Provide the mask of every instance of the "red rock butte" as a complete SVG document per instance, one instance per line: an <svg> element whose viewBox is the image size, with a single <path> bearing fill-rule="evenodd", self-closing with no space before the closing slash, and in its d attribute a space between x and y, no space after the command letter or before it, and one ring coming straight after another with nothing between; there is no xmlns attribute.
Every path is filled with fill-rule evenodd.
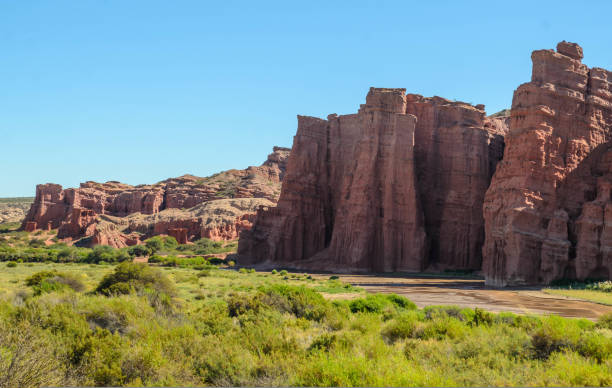
<svg viewBox="0 0 612 388"><path fill-rule="evenodd" d="M487 118L483 106L451 101L438 97L428 98L406 93L404 89L371 88L363 105L357 114L339 116L332 114L326 120L298 115L298 127L277 207L260 208L252 229L242 233L239 245L239 258L247 262L285 265L300 268L342 271L421 271L427 269L480 269L482 262L481 250L484 239L483 199L492 175L503 152L503 136L506 131L506 118Z"/></svg>
<svg viewBox="0 0 612 388"><path fill-rule="evenodd" d="M358 114L342 116L330 115L327 120L298 116L298 128L277 207L259 209L253 228L243 233L238 248L244 260L266 264L339 271L413 271L453 269L481 269L489 286L546 284L559 279L609 279L612 269L612 72L599 68L590 69L582 63L583 53L579 45L562 41L555 50L533 51L532 81L517 87L509 117L485 117L484 107L405 93L404 89L371 89Z"/></svg>
<svg viewBox="0 0 612 388"><path fill-rule="evenodd" d="M278 197L290 149L275 146L273 152L261 166L248 168L244 170L229 170L204 178L188 175L163 181L153 185L133 186L112 181L107 183L85 182L78 188L63 189L60 185L50 183L37 186L35 199L22 225L22 229L29 231L40 229L58 229L58 238L68 242L79 241L85 245L108 245L116 247L138 244L145 238L162 234L174 236L179 242L184 243L203 237L219 240L236 239L240 231L251 227L251 221L258 206L274 204Z"/></svg>
<svg viewBox="0 0 612 388"><path fill-rule="evenodd" d="M574 43L560 42L555 50L539 50L532 53L533 68L531 82L519 86L514 94L511 111L510 130L505 140L506 148L503 160L499 165L485 197L484 210L486 237L483 249L484 257L483 269L488 285L498 286L549 283L557 279L609 279L612 268L612 204L610 194L612 183L612 148L610 143L612 126L612 72L599 68L589 68L581 62L583 55L581 47Z"/></svg>

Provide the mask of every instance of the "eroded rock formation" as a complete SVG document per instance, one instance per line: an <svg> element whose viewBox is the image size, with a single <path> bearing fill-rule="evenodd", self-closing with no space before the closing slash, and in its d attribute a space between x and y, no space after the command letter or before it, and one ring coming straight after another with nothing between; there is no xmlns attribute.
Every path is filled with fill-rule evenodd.
<svg viewBox="0 0 612 388"><path fill-rule="evenodd" d="M386 89L372 88L357 114L339 116L330 114L327 120L298 116L298 127L277 207L262 208L258 211L254 227L240 236L239 253L243 260L286 264L297 267L344 271L420 271L427 268L454 269L478 269L481 264L481 247L484 237L482 211L482 200L496 164L502 155L505 118L485 118L484 105L474 106L437 97L429 98L405 93L405 89Z"/></svg>
<svg viewBox="0 0 612 388"><path fill-rule="evenodd" d="M280 183L285 173L289 149L274 146L274 151L262 165L241 170L229 170L204 178L188 175L163 181L153 185L132 186L116 182L99 183L93 182L82 183L80 188L64 189L58 184L37 185L36 197L22 225L22 229L31 230L50 227L58 230L58 238L76 240L90 237L90 245L101 244L119 247L136 244L142 239L158 234L167 234L174 229L187 229L176 233L182 241L205 237L216 239L235 239L241 230L250 227L253 214L258 206L264 205L269 206L275 204L280 192Z"/></svg>
<svg viewBox="0 0 612 388"><path fill-rule="evenodd" d="M487 284L498 286L547 283L560 278L609 278L612 268L612 204L610 194L612 178L612 153L610 139L612 124L612 72L598 68L589 68L581 62L583 56L581 47L574 43L560 42L556 50L539 50L532 53L533 68L531 82L523 84L515 91L512 105L510 130L506 138L506 148L503 160L498 166L485 200L484 211L486 234L483 269Z"/></svg>

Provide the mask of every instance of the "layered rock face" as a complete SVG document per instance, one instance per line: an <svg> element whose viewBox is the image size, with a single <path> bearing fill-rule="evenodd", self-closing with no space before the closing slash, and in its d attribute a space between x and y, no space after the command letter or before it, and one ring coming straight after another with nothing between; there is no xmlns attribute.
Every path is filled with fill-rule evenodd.
<svg viewBox="0 0 612 388"><path fill-rule="evenodd" d="M280 183L285 173L287 160L290 150L276 146L262 166L248 168L244 170L230 170L204 178L188 175L163 181L153 185L132 186L116 182L99 183L87 182L76 188L63 189L60 185L52 184L38 185L35 199L22 225L23 229L34 230L44 228L58 228L58 238L75 240L91 236L90 244L104 244L118 247L136 244L142 239L158 234L169 234L169 230L187 228L186 238L184 231L173 231L182 241L203 237L218 239L236 239L239 232L251 225L249 214L254 214L257 206L275 204L280 192ZM237 199L234 203L219 202L230 198ZM213 206L201 207L214 202Z"/></svg>
<svg viewBox="0 0 612 388"><path fill-rule="evenodd" d="M405 89L384 89L372 88L357 114L340 116L330 115L327 120L298 116L298 126L278 206L259 209L253 228L241 234L238 251L243 260L286 264L296 267L344 271L419 271L429 268L479 268L481 261L480 247L483 240L482 200L495 166L502 155L505 120L485 118L484 107L449 101L438 97L430 98L405 94Z"/></svg>
<svg viewBox="0 0 612 388"><path fill-rule="evenodd" d="M610 195L612 176L612 154L610 140L612 125L612 72L598 68L589 68L581 63L582 49L577 44L560 42L556 50L539 50L532 53L533 69L531 82L522 85L515 91L511 112L510 130L506 138L506 148L503 160L499 165L486 195L484 206L486 238L483 250L484 259L483 266L487 285L500 286L548 283L560 278L609 278L612 267L612 205Z"/></svg>

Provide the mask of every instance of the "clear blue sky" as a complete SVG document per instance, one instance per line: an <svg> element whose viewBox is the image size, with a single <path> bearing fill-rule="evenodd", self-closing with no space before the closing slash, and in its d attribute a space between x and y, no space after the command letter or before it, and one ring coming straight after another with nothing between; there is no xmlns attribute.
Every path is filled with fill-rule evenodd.
<svg viewBox="0 0 612 388"><path fill-rule="evenodd" d="M554 48L561 39L581 43L587 65L612 69L612 2L529 1L496 2L344 1L243 1L29 0L0 0L0 197L33 195L36 183L53 182L69 187L86 180L118 180L132 184L151 183L187 173L205 176L221 170L260 164L274 145L291 146L298 114L326 117L330 113L355 113L370 87L404 87L411 92L485 104L489 114L510 106L514 88L530 79L530 54L533 49Z"/></svg>

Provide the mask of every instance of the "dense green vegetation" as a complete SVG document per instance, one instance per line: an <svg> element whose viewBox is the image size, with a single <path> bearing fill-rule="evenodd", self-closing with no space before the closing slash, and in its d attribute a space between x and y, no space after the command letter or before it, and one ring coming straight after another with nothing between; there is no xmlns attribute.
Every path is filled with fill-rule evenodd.
<svg viewBox="0 0 612 388"><path fill-rule="evenodd" d="M16 225L0 227L0 284L0 387L54 385L214 385L381 386L586 385L601 386L612 385L612 315L604 316L597 322L579 319L498 314L452 306L432 306L421 309L404 297L391 294L370 294L343 282L336 276L323 277L283 270L261 274L250 268L220 269L216 265L234 265L220 259L202 257L235 249L235 244L224 244L204 239L182 246L173 237L153 237L142 245L120 249L103 246L88 248L69 246L58 241L53 232L29 233L15 231ZM550 292L587 292L611 297L610 281L560 285ZM150 265L132 263L132 258L148 255Z"/></svg>
<svg viewBox="0 0 612 388"><path fill-rule="evenodd" d="M159 267L124 262L116 266L69 263L20 263L12 269L0 263L0 294L0 386L75 385L212 385L385 386L584 385L603 386L612 384L612 316L605 316L596 323L581 319L493 314L484 311L441 306L419 309L407 299L396 295L367 294L336 279L318 278L305 274L223 270L208 265L203 269L192 267ZM329 301L325 296L335 292L349 295L345 299Z"/></svg>
<svg viewBox="0 0 612 388"><path fill-rule="evenodd" d="M236 247L236 242L225 243L212 241L204 238L198 240L193 244L178 244L175 238L155 236L146 240L144 245L138 245L121 249L117 249L107 246L97 246L92 249L75 246L69 246L61 242L54 236L57 231L30 233L16 230L20 225L12 223L13 224L0 224L0 261L31 262L44 262L48 261L59 263L75 262L80 263L117 263L130 260L134 257L156 255L157 257L170 256L170 258L161 260L168 265L183 265L202 264L206 261L202 258L186 258L177 256L186 256L207 255L234 251ZM45 245L48 240L52 245Z"/></svg>

